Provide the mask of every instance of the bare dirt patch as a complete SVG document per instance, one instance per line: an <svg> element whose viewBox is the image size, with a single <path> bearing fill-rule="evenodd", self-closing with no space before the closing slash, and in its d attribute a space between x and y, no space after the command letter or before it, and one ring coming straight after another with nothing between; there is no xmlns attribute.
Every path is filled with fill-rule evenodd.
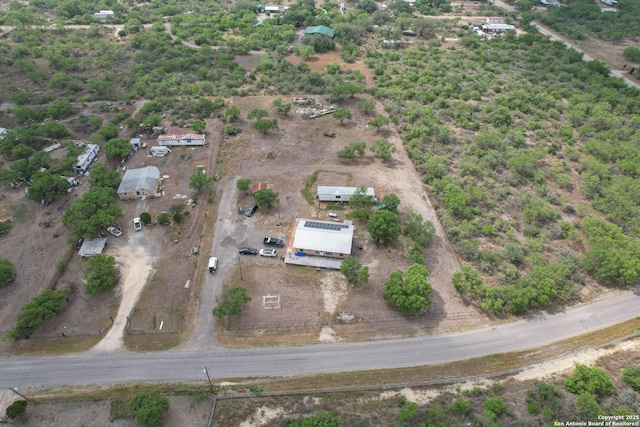
<svg viewBox="0 0 640 427"><path fill-rule="evenodd" d="M355 109L355 98L346 101L344 106L352 111L354 118L342 125L329 115L310 120L291 113L286 117L277 117L280 131L261 134L252 130L250 122L240 119L237 124L244 133L223 140L218 162L221 179L216 187L224 192L231 192L237 204L246 206L251 197L240 193L233 186L239 177L267 183L280 195L280 204L269 209L261 210L250 219L237 213L237 206L220 206L218 219L225 218L215 227L214 250L233 255L239 246L259 247L264 236L278 237L290 242L295 217L328 219L327 212L337 212L340 219L345 219L346 206L309 205L300 194L306 180L314 171L318 171L318 180L311 189L313 195L317 185L373 186L379 198L386 194L395 193L401 198L400 213L415 212L436 223L437 236L425 253L431 282L434 288L429 315L415 318L404 316L381 298L381 291L391 271L410 266L405 256L409 245L402 239L387 247L371 241L363 224L357 223L353 254L372 270L369 284L348 286L340 273L297 267L287 267L278 259L242 256L243 279L237 265L226 272L224 289L233 286L245 286L252 299L240 315L229 320L230 331L222 331L218 338L225 345L267 345L284 342L295 343L328 338L352 340L375 339L436 333L489 324L488 318L462 303L451 286L451 275L458 269L458 262L447 242L418 176L403 150L399 136L391 129L377 130L367 125L368 117ZM368 153L363 159L344 163L334 154L349 142L363 140L370 144L381 138L388 139L398 148L392 160L383 162ZM244 112L257 107L269 110L274 97L239 98L233 102ZM348 312L361 321L351 324L339 324L336 320L337 312ZM270 295L280 297L280 309L264 309L264 297ZM322 135L328 128L336 133L336 138L328 138ZM383 110L379 106L372 115Z"/></svg>

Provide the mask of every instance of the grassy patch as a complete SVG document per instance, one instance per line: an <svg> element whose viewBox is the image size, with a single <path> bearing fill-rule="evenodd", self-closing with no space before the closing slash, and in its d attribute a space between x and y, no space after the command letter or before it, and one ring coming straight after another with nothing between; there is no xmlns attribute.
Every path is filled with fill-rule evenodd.
<svg viewBox="0 0 640 427"><path fill-rule="evenodd" d="M13 207L12 211L12 215L16 221L22 223L34 217L33 212L28 209L26 203L21 203Z"/></svg>
<svg viewBox="0 0 640 427"><path fill-rule="evenodd" d="M315 198L311 191L312 186L315 184L319 176L320 171L316 169L305 181L305 185L301 192L304 199L311 205L315 205Z"/></svg>

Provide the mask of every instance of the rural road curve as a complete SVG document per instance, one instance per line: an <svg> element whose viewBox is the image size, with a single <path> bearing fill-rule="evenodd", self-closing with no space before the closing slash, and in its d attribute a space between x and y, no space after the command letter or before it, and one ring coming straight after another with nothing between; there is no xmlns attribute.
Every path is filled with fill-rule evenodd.
<svg viewBox="0 0 640 427"><path fill-rule="evenodd" d="M352 343L323 344L294 347L231 349L220 348L210 351L186 351L176 350L154 353L133 353L87 354L46 357L8 357L0 360L0 387L26 387L159 381L207 380L203 370L205 365L216 380L224 378L260 376L286 376L418 366L540 347L561 340L610 326L637 317L640 313L640 289L633 292L626 292L554 315L545 315L495 327L461 333L408 339Z"/></svg>
<svg viewBox="0 0 640 427"><path fill-rule="evenodd" d="M551 40L563 42L568 48L571 48L583 54L583 60L588 62L593 60L593 58L578 47L577 47L563 37L537 22L533 21L532 24L536 26L537 30L542 34L549 37ZM640 89L640 83L632 80L619 71L611 69L610 72L610 76L622 79L628 86ZM505 3L499 0L494 0L494 5L503 9L508 12L515 12L516 8Z"/></svg>

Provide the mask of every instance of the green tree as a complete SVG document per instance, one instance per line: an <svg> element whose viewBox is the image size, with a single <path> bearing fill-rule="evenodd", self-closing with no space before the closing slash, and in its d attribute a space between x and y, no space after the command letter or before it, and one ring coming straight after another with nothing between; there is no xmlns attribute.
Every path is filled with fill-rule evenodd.
<svg viewBox="0 0 640 427"><path fill-rule="evenodd" d="M286 117L292 108L292 104L290 103L283 103L282 98L277 98L279 99L274 100L272 104L277 113L278 113Z"/></svg>
<svg viewBox="0 0 640 427"><path fill-rule="evenodd" d="M494 419L499 416L506 411L507 407L504 401L501 397L495 397L489 398L483 402L483 407L485 408L485 412L490 419Z"/></svg>
<svg viewBox="0 0 640 427"><path fill-rule="evenodd" d="M32 156L35 152L35 150L27 145L22 143L15 146L11 149L11 157L14 159L27 159Z"/></svg>
<svg viewBox="0 0 640 427"><path fill-rule="evenodd" d="M597 367L590 367L577 363L576 364L575 369L572 375L565 379L565 386L568 391L575 394L579 394L587 392L597 396L608 396L613 394L615 390L613 383L605 371Z"/></svg>
<svg viewBox="0 0 640 427"><path fill-rule="evenodd" d="M15 419L24 414L26 410L27 404L27 400L17 400L7 407L5 412L7 417L10 419Z"/></svg>
<svg viewBox="0 0 640 427"><path fill-rule="evenodd" d="M45 171L33 175L32 179L33 183L28 189L27 195L29 199L38 202L43 200L50 201L54 200L66 194L70 187L69 183L65 178L51 174L49 171Z"/></svg>
<svg viewBox="0 0 640 427"><path fill-rule="evenodd" d="M635 391L640 391L640 368L632 366L625 366L622 373L621 379L632 387Z"/></svg>
<svg viewBox="0 0 640 427"><path fill-rule="evenodd" d="M230 316L241 314L242 306L243 306L251 301L251 297L247 293L245 287L233 287L223 294L220 303L213 310L214 317L221 318L225 317L225 329L228 325L228 320Z"/></svg>
<svg viewBox="0 0 640 427"><path fill-rule="evenodd" d="M267 207L271 207L272 204L279 202L279 194L270 189L259 189L254 195L256 204L261 208Z"/></svg>
<svg viewBox="0 0 640 427"><path fill-rule="evenodd" d="M34 328L45 321L55 317L62 311L64 307L63 303L70 293L71 289L66 289L54 291L50 289L46 289L36 296L28 303L24 305L18 315L16 325L9 335L13 338L18 338L26 336Z"/></svg>
<svg viewBox="0 0 640 427"><path fill-rule="evenodd" d="M128 156L132 151L132 146L129 141L123 138L114 138L105 143L103 147L105 154L108 159L112 159L121 160Z"/></svg>
<svg viewBox="0 0 640 427"><path fill-rule="evenodd" d="M189 180L189 186L193 191L197 193L205 189L210 188L213 182L213 178L207 175L201 171L197 171L193 174L192 174Z"/></svg>
<svg viewBox="0 0 640 427"><path fill-rule="evenodd" d="M206 128L206 122L205 122L201 120L196 120L191 123L191 128L195 133L200 134L204 132Z"/></svg>
<svg viewBox="0 0 640 427"><path fill-rule="evenodd" d="M594 394L587 392L581 392L576 399L576 407L577 407L575 415L576 420L583 421L587 420L596 421L598 417L601 413L601 409Z"/></svg>
<svg viewBox="0 0 640 427"><path fill-rule="evenodd" d="M348 144L342 149L336 152L336 155L341 159L345 159L349 160L354 159L357 157L363 157L365 152L366 146L366 142L362 141L355 141Z"/></svg>
<svg viewBox="0 0 640 427"><path fill-rule="evenodd" d="M378 10L378 6L375 2L374 0L360 0L356 5L356 9L361 10L369 14L371 14L377 11Z"/></svg>
<svg viewBox="0 0 640 427"><path fill-rule="evenodd" d="M117 171L111 170L103 163L97 163L92 166L88 179L89 183L93 186L97 186L109 188L113 189L117 189L119 185L121 180L120 175Z"/></svg>
<svg viewBox="0 0 640 427"><path fill-rule="evenodd" d="M413 213L408 213L403 218L404 227L403 230L403 234L411 238L416 245L420 248L428 246L435 233L435 227L433 222L423 219L421 215Z"/></svg>
<svg viewBox="0 0 640 427"><path fill-rule="evenodd" d="M361 98L356 101L356 106L365 114L369 114L369 112L373 111L375 107L375 102L373 99L369 98Z"/></svg>
<svg viewBox="0 0 640 427"><path fill-rule="evenodd" d="M397 213L397 209L400 203L400 199L399 198L396 194L392 193L387 195L386 195L382 198L381 202L381 206L385 209Z"/></svg>
<svg viewBox="0 0 640 427"><path fill-rule="evenodd" d="M247 119L251 120L252 119L260 120L264 118L269 116L269 114L266 110L257 108L252 108L249 112L247 116Z"/></svg>
<svg viewBox="0 0 640 427"><path fill-rule="evenodd" d="M229 122L234 122L240 115L240 111L238 107L234 105L232 105L225 110L225 116Z"/></svg>
<svg viewBox="0 0 640 427"><path fill-rule="evenodd" d="M103 139L104 141L108 141L117 137L119 130L118 126L110 122L102 126L98 132Z"/></svg>
<svg viewBox="0 0 640 427"><path fill-rule="evenodd" d="M382 127L388 125L390 121L389 118L386 117L382 115L378 114L368 123L371 125L375 127L377 132Z"/></svg>
<svg viewBox="0 0 640 427"><path fill-rule="evenodd" d="M563 395L561 390L551 384L542 381L537 383L535 389L527 391L525 399L528 405L530 414L540 412L550 421L555 418L557 413L561 410L562 406L560 400Z"/></svg>
<svg viewBox="0 0 640 427"><path fill-rule="evenodd" d="M66 118L73 114L73 109L70 102L65 99L57 99L51 103L48 110L48 114L52 117L57 120Z"/></svg>
<svg viewBox="0 0 640 427"><path fill-rule="evenodd" d="M37 130L43 135L52 138L62 138L68 136L69 132L67 128L62 124L54 120L51 120L41 125Z"/></svg>
<svg viewBox="0 0 640 427"><path fill-rule="evenodd" d="M367 193L367 186L360 186L356 188L356 189L349 199L349 206L357 208L369 208L373 203L373 196L368 194Z"/></svg>
<svg viewBox="0 0 640 427"><path fill-rule="evenodd" d="M352 114L348 109L344 108L337 108L333 113L333 117L338 120L340 120L340 123L343 124L345 119L350 120L352 119Z"/></svg>
<svg viewBox="0 0 640 427"><path fill-rule="evenodd" d="M311 416L307 417L302 420L301 427L341 427L341 419L336 413L332 411L319 410L314 412Z"/></svg>
<svg viewBox="0 0 640 427"><path fill-rule="evenodd" d="M105 290L113 288L117 281L117 270L114 257L99 254L89 258L83 277L86 282L85 288L85 293L89 295L95 295Z"/></svg>
<svg viewBox="0 0 640 427"><path fill-rule="evenodd" d="M383 160L387 160L391 158L393 153L396 151L395 146L387 140L379 139L375 141L374 145L370 147L371 151Z"/></svg>
<svg viewBox="0 0 640 427"><path fill-rule="evenodd" d="M427 281L428 271L425 266L418 264L414 264L405 272L399 269L392 272L382 292L383 299L391 302L401 311L405 313L419 313L431 305L431 301L428 297L432 290L431 284Z"/></svg>
<svg viewBox="0 0 640 427"><path fill-rule="evenodd" d="M368 267L364 267L360 261L350 256L344 259L340 267L340 272L346 277L348 281L352 286L359 282L368 283L369 277L369 271Z"/></svg>
<svg viewBox="0 0 640 427"><path fill-rule="evenodd" d="M450 406L450 409L454 411L460 415L460 416L464 416L469 413L471 409L471 405L470 401L463 396L459 396L454 400Z"/></svg>
<svg viewBox="0 0 640 427"><path fill-rule="evenodd" d="M391 240L396 238L400 235L401 229L398 215L388 210L378 210L372 214L367 225L367 228L373 239L377 241L382 241L385 245Z"/></svg>
<svg viewBox="0 0 640 427"><path fill-rule="evenodd" d="M640 48L629 46L623 50L623 57L629 61L636 62L640 62Z"/></svg>
<svg viewBox="0 0 640 427"><path fill-rule="evenodd" d="M69 208L64 212L62 220L64 225L74 233L78 237L89 237L96 236L101 229L115 223L118 218L122 217L122 209L114 203L114 190L109 188L101 187L92 187Z"/></svg>
<svg viewBox="0 0 640 427"><path fill-rule="evenodd" d="M14 268L12 263L8 259L4 258L0 258L0 287L7 284L14 280L15 274Z"/></svg>
<svg viewBox="0 0 640 427"><path fill-rule="evenodd" d="M247 192L248 191L251 184L251 179L238 179L236 182L236 188L241 191Z"/></svg>
<svg viewBox="0 0 640 427"><path fill-rule="evenodd" d="M273 119L269 120L265 119L259 119L254 123L253 127L257 130L264 134L265 134L270 130L278 130L278 124L277 119Z"/></svg>
<svg viewBox="0 0 640 427"><path fill-rule="evenodd" d="M168 398L155 391L147 394L145 394L138 392L127 402L127 406L133 415L134 418L137 423L152 427L160 427L163 419L163 414L169 410L170 404Z"/></svg>

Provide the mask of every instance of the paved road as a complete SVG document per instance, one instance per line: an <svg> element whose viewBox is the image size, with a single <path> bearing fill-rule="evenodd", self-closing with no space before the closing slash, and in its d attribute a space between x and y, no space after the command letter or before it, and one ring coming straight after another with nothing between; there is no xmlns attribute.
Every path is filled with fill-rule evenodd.
<svg viewBox="0 0 640 427"><path fill-rule="evenodd" d="M217 349L210 351L169 351L157 353L117 353L93 355L84 354L54 357L17 357L5 358L0 361L0 387L24 387L157 381L206 380L203 371L205 365L216 380L223 378L259 376L284 376L416 366L438 363L538 347L635 318L640 314L640 291L628 292L587 305L571 309L561 314L536 317L496 327L462 333L410 339L354 343L322 344L299 347L237 349Z"/></svg>

